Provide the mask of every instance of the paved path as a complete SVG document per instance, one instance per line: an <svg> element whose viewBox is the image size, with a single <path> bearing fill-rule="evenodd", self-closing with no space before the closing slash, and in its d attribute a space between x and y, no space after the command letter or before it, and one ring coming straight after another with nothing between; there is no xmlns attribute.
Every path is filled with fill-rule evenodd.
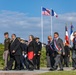
<svg viewBox="0 0 76 75"><path fill-rule="evenodd" d="M35 71L0 71L0 75L36 75L47 72L49 71L38 70L40 71L33 70Z"/></svg>
<svg viewBox="0 0 76 75"><path fill-rule="evenodd" d="M48 69L49 68L43 68L40 70L28 71L23 70L19 71L12 71L14 70L10 71L0 71L0 75L37 75L43 73L49 72ZM69 71L73 68L64 68L64 71Z"/></svg>

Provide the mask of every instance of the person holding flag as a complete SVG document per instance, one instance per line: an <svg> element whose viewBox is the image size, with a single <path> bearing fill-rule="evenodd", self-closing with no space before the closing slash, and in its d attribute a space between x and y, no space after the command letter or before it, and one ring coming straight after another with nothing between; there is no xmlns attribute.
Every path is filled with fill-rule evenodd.
<svg viewBox="0 0 76 75"><path fill-rule="evenodd" d="M69 67L69 63L70 51L69 44L70 46L69 36L67 26L65 26L65 40L64 47L65 55L63 55L64 63L64 67L66 64L66 67Z"/></svg>

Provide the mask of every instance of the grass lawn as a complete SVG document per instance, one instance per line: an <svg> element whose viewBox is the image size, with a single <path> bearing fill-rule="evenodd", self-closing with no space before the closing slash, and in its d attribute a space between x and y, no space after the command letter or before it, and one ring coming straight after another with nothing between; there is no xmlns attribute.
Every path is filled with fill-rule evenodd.
<svg viewBox="0 0 76 75"><path fill-rule="evenodd" d="M3 55L4 47L4 46L0 44L0 69L3 69L4 65Z"/></svg>
<svg viewBox="0 0 76 75"><path fill-rule="evenodd" d="M40 74L41 75L76 75L76 71L62 71L64 72L54 71L56 72L51 72Z"/></svg>

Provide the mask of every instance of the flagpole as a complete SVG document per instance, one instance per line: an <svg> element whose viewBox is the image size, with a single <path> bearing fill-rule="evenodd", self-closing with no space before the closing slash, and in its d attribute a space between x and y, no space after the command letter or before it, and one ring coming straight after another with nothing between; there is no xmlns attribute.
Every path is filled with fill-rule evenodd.
<svg viewBox="0 0 76 75"><path fill-rule="evenodd" d="M52 23L52 16L50 16L51 18L51 35L53 38L53 34Z"/></svg>
<svg viewBox="0 0 76 75"><path fill-rule="evenodd" d="M72 23L71 22L70 29L70 35L71 35L71 27ZM70 40L70 46L71 44L71 38ZM69 37L70 37L70 36L69 36Z"/></svg>
<svg viewBox="0 0 76 75"><path fill-rule="evenodd" d="M42 6L41 8L41 32L42 42L43 44L43 35L44 37L43 32L43 19L42 10Z"/></svg>

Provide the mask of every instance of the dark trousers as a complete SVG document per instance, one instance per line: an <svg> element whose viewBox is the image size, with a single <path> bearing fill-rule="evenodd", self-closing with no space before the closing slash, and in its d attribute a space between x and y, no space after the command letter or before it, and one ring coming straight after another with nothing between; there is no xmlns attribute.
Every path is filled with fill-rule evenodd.
<svg viewBox="0 0 76 75"><path fill-rule="evenodd" d="M64 65L66 65L66 67L69 67L69 57L67 56L68 57L64 56Z"/></svg>
<svg viewBox="0 0 76 75"><path fill-rule="evenodd" d="M21 56L21 67L20 65L21 69L24 69L26 65L26 69L28 69L29 64L27 60L29 60L23 56Z"/></svg>
<svg viewBox="0 0 76 75"><path fill-rule="evenodd" d="M40 55L35 55L34 60L34 64L36 69L40 69Z"/></svg>
<svg viewBox="0 0 76 75"><path fill-rule="evenodd" d="M52 69L55 63L54 57L55 58L54 56L50 56L50 68Z"/></svg>
<svg viewBox="0 0 76 75"><path fill-rule="evenodd" d="M75 68L76 70L76 58L72 58L73 62L73 68Z"/></svg>
<svg viewBox="0 0 76 75"><path fill-rule="evenodd" d="M47 65L47 67L50 67L50 56L48 54L46 57Z"/></svg>
<svg viewBox="0 0 76 75"><path fill-rule="evenodd" d="M62 63L64 67L69 67L69 57L67 56L61 56L61 63Z"/></svg>
<svg viewBox="0 0 76 75"><path fill-rule="evenodd" d="M18 55L14 55L16 56L10 56L10 60L8 61L7 68L10 70L12 70L13 63L15 60L16 63L15 70L20 70L20 56Z"/></svg>

